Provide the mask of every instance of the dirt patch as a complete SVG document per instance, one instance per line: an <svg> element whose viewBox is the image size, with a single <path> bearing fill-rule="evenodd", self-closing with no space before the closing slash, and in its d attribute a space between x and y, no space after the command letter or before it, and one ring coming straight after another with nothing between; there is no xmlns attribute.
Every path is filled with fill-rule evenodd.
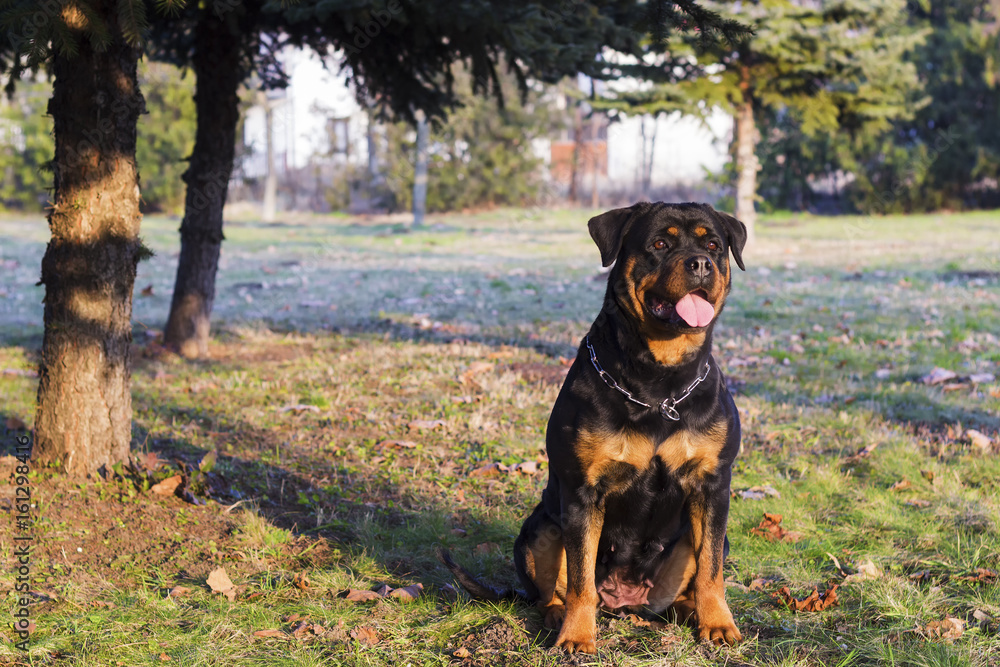
<svg viewBox="0 0 1000 667"><path fill-rule="evenodd" d="M539 383L560 386L562 385L571 366L573 361L555 364L539 362L527 362L510 364L510 370L521 375L524 380L530 383Z"/></svg>
<svg viewBox="0 0 1000 667"><path fill-rule="evenodd" d="M494 665L525 665L534 663L529 657L532 650L546 650L541 648L529 648L531 642L523 620L494 617L485 625L465 637L452 653L462 659L461 664L487 667Z"/></svg>

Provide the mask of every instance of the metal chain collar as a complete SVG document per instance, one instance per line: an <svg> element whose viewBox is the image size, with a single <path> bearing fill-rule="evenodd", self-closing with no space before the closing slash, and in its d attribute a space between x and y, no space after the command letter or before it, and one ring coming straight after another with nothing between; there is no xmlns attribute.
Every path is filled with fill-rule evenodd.
<svg viewBox="0 0 1000 667"><path fill-rule="evenodd" d="M690 384L678 398L669 397L665 399L658 405L660 416L667 420L680 421L680 416L676 408L679 403L687 398L697 386L705 380L711 371L711 363L706 361L703 373ZM589 351L591 362L601 378L609 387L616 390L625 396L627 400L647 408L654 407L633 397L632 393L619 385L601 366L597 358L595 350L587 336L585 342Z"/></svg>

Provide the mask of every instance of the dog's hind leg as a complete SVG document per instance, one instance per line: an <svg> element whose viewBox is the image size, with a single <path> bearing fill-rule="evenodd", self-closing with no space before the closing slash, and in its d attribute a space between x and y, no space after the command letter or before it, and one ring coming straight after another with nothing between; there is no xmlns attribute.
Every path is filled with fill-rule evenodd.
<svg viewBox="0 0 1000 667"><path fill-rule="evenodd" d="M530 599L534 600L544 616L546 628L559 629L565 614L565 604L567 580L566 559L561 528L545 514L540 504L525 522L515 543L514 554L515 566L519 577Z"/></svg>

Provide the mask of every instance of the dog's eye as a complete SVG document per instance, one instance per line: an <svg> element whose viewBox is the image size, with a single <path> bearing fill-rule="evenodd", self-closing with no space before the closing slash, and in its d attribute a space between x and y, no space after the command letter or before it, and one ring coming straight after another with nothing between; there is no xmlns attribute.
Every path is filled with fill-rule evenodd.
<svg viewBox="0 0 1000 667"><path fill-rule="evenodd" d="M667 247L667 243L663 240L662 239L654 242L653 247L654 249L661 250Z"/></svg>
<svg viewBox="0 0 1000 667"><path fill-rule="evenodd" d="M707 248L711 251L717 250L718 246L714 241L709 241L708 245L707 243Z"/></svg>

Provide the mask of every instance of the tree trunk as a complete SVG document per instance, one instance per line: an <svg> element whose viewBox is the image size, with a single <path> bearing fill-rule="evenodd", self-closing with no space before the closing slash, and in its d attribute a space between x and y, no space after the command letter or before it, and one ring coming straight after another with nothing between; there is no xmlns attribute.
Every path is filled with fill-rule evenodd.
<svg viewBox="0 0 1000 667"><path fill-rule="evenodd" d="M580 166L583 159L583 143L582 136L583 130L582 109L579 102L575 102L573 133L574 137L574 145L573 149L568 197L570 201L574 204L578 202L579 196Z"/></svg>
<svg viewBox="0 0 1000 667"><path fill-rule="evenodd" d="M419 227L423 225L426 209L426 199L428 180L428 125L425 114L421 109L417 111L415 176L413 192L413 227Z"/></svg>
<svg viewBox="0 0 1000 667"><path fill-rule="evenodd" d="M111 1L88 3L109 28L112 39L103 51L96 51L85 35L78 38L78 55L55 55L53 62L53 93L47 110L54 120L54 203L48 216L51 238L42 261L41 282L45 285L44 332L35 423L35 459L42 464L55 464L71 477L91 475L127 458L131 439L131 313L136 267L141 255L138 171L135 158L137 118L145 110L137 79L138 51L123 41L117 19L117 5Z"/></svg>
<svg viewBox="0 0 1000 667"><path fill-rule="evenodd" d="M196 102L197 122L195 145L183 179L187 185L184 219L180 228L181 249L171 307L165 331L165 343L190 358L206 355L210 329L210 317L215 295L215 283L223 234L223 212L233 163L239 112L238 88L244 74L240 59L241 40L239 35L212 11L205 9L196 28L193 67L196 77Z"/></svg>
<svg viewBox="0 0 1000 667"><path fill-rule="evenodd" d="M274 222L276 215L277 177L276 173L273 129L274 125L274 102L270 100L265 92L260 93L261 98L265 113L266 172L262 212L262 221L267 222Z"/></svg>
<svg viewBox="0 0 1000 667"><path fill-rule="evenodd" d="M745 224L748 236L747 243L753 243L755 236L756 214L754 206L756 196L757 172L761 169L756 153L758 134L754 118L752 94L749 89L749 71L744 69L741 87L743 91L742 100L737 110L734 129L736 145L736 164L737 172L735 216Z"/></svg>

